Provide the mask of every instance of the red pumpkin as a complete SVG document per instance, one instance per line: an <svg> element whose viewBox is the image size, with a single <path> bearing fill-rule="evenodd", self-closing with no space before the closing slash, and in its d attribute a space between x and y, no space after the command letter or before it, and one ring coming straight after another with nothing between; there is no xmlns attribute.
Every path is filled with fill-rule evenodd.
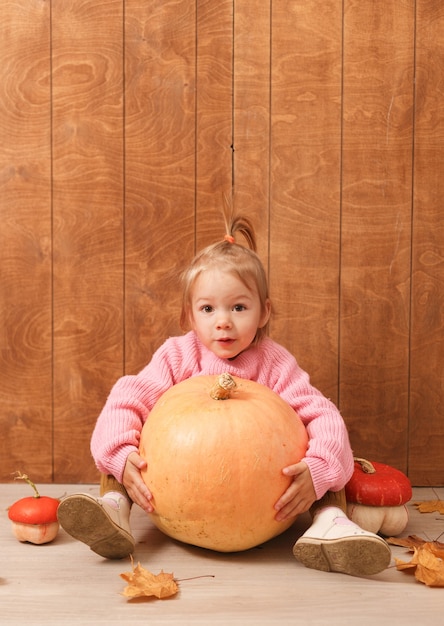
<svg viewBox="0 0 444 626"><path fill-rule="evenodd" d="M14 503L8 510L8 516L12 523L12 527L14 535L19 541L40 544L48 543L54 539L58 533L59 527L57 516L57 511L60 500L46 496L41 496L33 482L25 475L19 473L16 478L24 480L34 489L36 495L23 498Z"/></svg>
<svg viewBox="0 0 444 626"><path fill-rule="evenodd" d="M355 464L353 476L345 487L347 501L350 502L373 506L396 506L404 504L410 500L412 496L412 488L409 479L400 471L388 465L376 462L370 462L363 459L355 459Z"/></svg>
<svg viewBox="0 0 444 626"><path fill-rule="evenodd" d="M274 504L289 486L291 479L282 474L283 468L300 460L305 454L308 440L304 426L292 408L275 393L268 388L248 380L222 375L193 377L170 388L159 400L150 414L141 434L140 453L149 466L142 476L152 493L155 512L150 516L155 525L166 534L183 542L224 552L245 550L264 542L286 530L294 521L276 522ZM224 381L235 390L224 389Z"/></svg>

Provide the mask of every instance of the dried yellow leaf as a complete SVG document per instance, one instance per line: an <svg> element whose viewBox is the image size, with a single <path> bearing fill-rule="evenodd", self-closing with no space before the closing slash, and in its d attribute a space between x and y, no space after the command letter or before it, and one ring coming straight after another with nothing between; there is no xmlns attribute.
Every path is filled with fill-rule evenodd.
<svg viewBox="0 0 444 626"><path fill-rule="evenodd" d="M402 538L396 537L390 537L386 539L387 543L398 546L408 548L411 552L416 547L421 547L427 541L418 536L414 535L410 535L407 537Z"/></svg>
<svg viewBox="0 0 444 626"><path fill-rule="evenodd" d="M440 514L444 515L444 501L440 500L435 500L433 501L425 501L414 503L414 504L421 513L429 513L436 512Z"/></svg>
<svg viewBox="0 0 444 626"><path fill-rule="evenodd" d="M414 569L415 576L417 580L431 587L444 587L444 550L441 543L435 542L424 542L419 546L412 543L408 547L413 548L414 553L412 558L408 563L399 559L395 559L397 570L404 571Z"/></svg>
<svg viewBox="0 0 444 626"><path fill-rule="evenodd" d="M416 578L428 586L433 587L444 587L444 561L433 553L433 549L428 547L427 543L423 548L418 551L418 564L415 573Z"/></svg>
<svg viewBox="0 0 444 626"><path fill-rule="evenodd" d="M142 567L139 562L135 568L133 563L133 571L120 574L121 578L129 583L123 592L124 596L130 599L142 597L150 597L154 596L160 599L166 598L176 594L178 590L178 586L172 573L165 573L162 571L156 575Z"/></svg>
<svg viewBox="0 0 444 626"><path fill-rule="evenodd" d="M417 565L417 562L415 556L411 561L407 562L403 561L400 559L395 558L395 562L397 570L401 571L410 570L414 571Z"/></svg>

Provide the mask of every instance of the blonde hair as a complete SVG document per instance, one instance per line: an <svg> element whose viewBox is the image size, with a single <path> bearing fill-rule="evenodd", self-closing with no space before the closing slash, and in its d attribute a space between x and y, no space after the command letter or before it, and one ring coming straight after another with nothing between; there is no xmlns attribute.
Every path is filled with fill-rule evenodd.
<svg viewBox="0 0 444 626"><path fill-rule="evenodd" d="M191 308L192 290L196 280L201 273L212 268L222 269L237 277L250 291L256 291L259 297L262 314L266 312L269 299L268 285L265 270L261 261L256 252L256 240L253 226L247 218L240 216L233 218L225 218L226 232L224 239L205 248L196 255L188 267L182 274L182 308L180 318L180 324L183 331L189 328ZM267 334L268 321L263 327L258 329L253 344L257 343ZM237 233L242 234L248 245L247 247L236 242L234 237Z"/></svg>

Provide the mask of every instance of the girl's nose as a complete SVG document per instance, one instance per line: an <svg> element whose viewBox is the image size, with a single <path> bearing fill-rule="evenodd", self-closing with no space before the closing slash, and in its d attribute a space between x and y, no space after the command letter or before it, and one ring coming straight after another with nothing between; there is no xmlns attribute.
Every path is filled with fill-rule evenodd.
<svg viewBox="0 0 444 626"><path fill-rule="evenodd" d="M216 325L218 329L226 329L231 327L231 323L230 319L226 316L224 316L219 318Z"/></svg>

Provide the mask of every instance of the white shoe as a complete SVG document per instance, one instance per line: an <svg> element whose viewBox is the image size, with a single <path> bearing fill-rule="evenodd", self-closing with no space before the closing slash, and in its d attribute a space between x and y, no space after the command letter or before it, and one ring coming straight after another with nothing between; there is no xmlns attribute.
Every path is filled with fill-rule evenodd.
<svg viewBox="0 0 444 626"><path fill-rule="evenodd" d="M117 496L102 498L96 498L88 494L76 494L65 497L58 507L58 520L63 529L74 538L86 544L96 553L106 558L113 559L120 559L128 556L134 551L135 543L130 530L129 521L130 504L124 496ZM109 504L105 500L112 500Z"/></svg>
<svg viewBox="0 0 444 626"><path fill-rule="evenodd" d="M325 571L338 572L358 576L364 576L377 574L387 568L391 560L391 550L387 543L380 537L373 533L364 530L347 518L345 514L339 508L329 507L319 511L315 516L312 526L301 536L294 546L293 553L297 560L309 568Z"/></svg>

